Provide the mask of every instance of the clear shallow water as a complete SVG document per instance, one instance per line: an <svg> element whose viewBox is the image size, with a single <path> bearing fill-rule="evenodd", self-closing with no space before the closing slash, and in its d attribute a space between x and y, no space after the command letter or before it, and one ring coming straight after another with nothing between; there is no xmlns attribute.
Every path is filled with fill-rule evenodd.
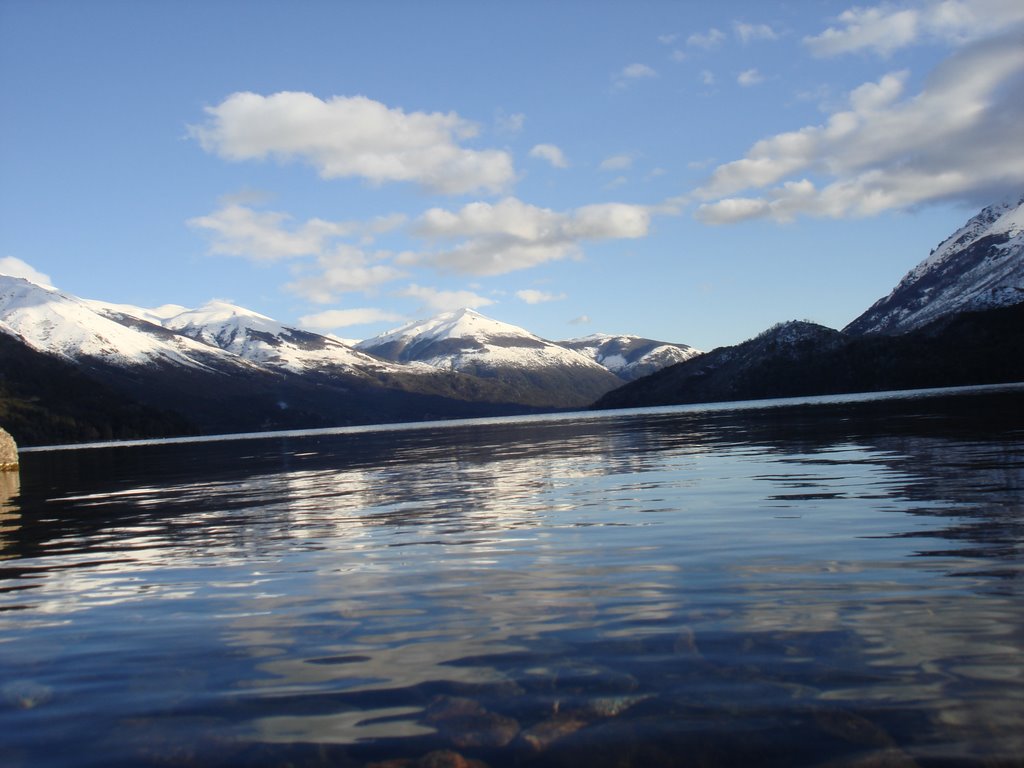
<svg viewBox="0 0 1024 768"><path fill-rule="evenodd" d="M746 410L688 409L421 428L23 454L20 484L8 476L0 519L0 766L262 765L412 765L438 750L452 750L491 766L1024 764L1024 393L1018 392Z"/></svg>

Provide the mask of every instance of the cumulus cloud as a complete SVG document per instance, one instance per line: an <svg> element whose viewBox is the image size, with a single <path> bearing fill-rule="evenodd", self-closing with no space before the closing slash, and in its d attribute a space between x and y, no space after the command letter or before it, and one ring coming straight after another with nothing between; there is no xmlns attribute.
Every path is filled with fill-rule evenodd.
<svg viewBox="0 0 1024 768"><path fill-rule="evenodd" d="M529 152L529 156L536 158L543 159L550 163L554 168L567 168L569 164L562 151L559 147L551 144L536 144Z"/></svg>
<svg viewBox="0 0 1024 768"><path fill-rule="evenodd" d="M567 298L566 293L554 294L532 289L524 289L516 292L516 297L527 304L533 305L543 303L554 301L563 300Z"/></svg>
<svg viewBox="0 0 1024 768"><path fill-rule="evenodd" d="M701 81L704 85L709 86L715 84L715 78L714 74L709 70L701 70L700 77Z"/></svg>
<svg viewBox="0 0 1024 768"><path fill-rule="evenodd" d="M652 68L646 64L638 63L634 63L625 67L621 72L621 76L630 79L639 79L657 77L657 72Z"/></svg>
<svg viewBox="0 0 1024 768"><path fill-rule="evenodd" d="M937 201L988 202L1024 187L1024 156L1020 151L1020 126L1024 121L1024 51L1019 32L1012 32L979 41L958 50L937 67L920 93L905 96L907 72L892 72L849 93L847 108L833 113L825 124L808 126L757 141L742 159L720 165L696 194L708 201L697 210L698 218L711 223L725 223L763 216L784 220L800 215L839 217L871 215L884 211Z"/></svg>
<svg viewBox="0 0 1024 768"><path fill-rule="evenodd" d="M737 21L734 25L734 29L737 36L744 44L756 40L774 40L778 38L778 34L769 25L763 24L750 24Z"/></svg>
<svg viewBox="0 0 1024 768"><path fill-rule="evenodd" d="M507 113L503 110L499 109L495 111L494 122L496 128L499 132L507 134L517 134L522 131L525 123L526 116L522 113Z"/></svg>
<svg viewBox="0 0 1024 768"><path fill-rule="evenodd" d="M50 276L37 270L23 260L10 256L0 258L0 274L24 279L41 286L52 287L52 282Z"/></svg>
<svg viewBox="0 0 1024 768"><path fill-rule="evenodd" d="M648 79L657 77L657 72L651 67L645 64L639 63L633 63L625 67L619 72L612 77L613 88L617 90L625 88L632 82L643 79Z"/></svg>
<svg viewBox="0 0 1024 768"><path fill-rule="evenodd" d="M911 9L893 10L883 7L862 8L854 7L843 12L839 17L840 27L829 27L819 35L807 37L804 42L816 56L832 56L864 49L870 49L884 56L915 41L919 32L919 11Z"/></svg>
<svg viewBox="0 0 1024 768"><path fill-rule="evenodd" d="M584 314L570 320L568 324L575 325L583 325L590 324L592 321L589 316Z"/></svg>
<svg viewBox="0 0 1024 768"><path fill-rule="evenodd" d="M428 210L413 224L412 231L418 236L452 245L431 253L406 256L398 261L407 264L425 262L443 270L476 275L499 275L535 266L546 262L579 256L582 242L644 237L648 233L651 212L644 206L615 203L589 205L566 212L557 212L527 204L510 196L495 204L476 202L454 211L437 208Z"/></svg>
<svg viewBox="0 0 1024 768"><path fill-rule="evenodd" d="M204 149L230 161L257 160L273 157L283 161L298 159L314 167L323 178L360 177L374 184L398 181L414 182L432 191L455 195L477 191L499 192L514 179L512 157L505 151L468 149L460 143L477 135L476 126L454 113L404 112L363 96L346 97L338 96L325 100L304 92L280 92L268 96L242 91L229 96L218 105L206 108L207 121L188 129Z"/></svg>
<svg viewBox="0 0 1024 768"><path fill-rule="evenodd" d="M397 322L404 319L401 315L374 308L353 308L349 309L335 309L300 317L299 322L302 327L317 330L330 330L381 322Z"/></svg>
<svg viewBox="0 0 1024 768"><path fill-rule="evenodd" d="M691 34L687 39L687 45L707 49L717 48L725 39L725 34L716 28L711 28L708 32Z"/></svg>
<svg viewBox="0 0 1024 768"><path fill-rule="evenodd" d="M270 262L321 253L330 239L352 234L357 226L350 222L332 222L315 218L289 228L292 217L283 212L259 211L231 201L209 215L188 219L187 224L196 229L205 230L210 236L210 252L214 254L243 257L256 261Z"/></svg>
<svg viewBox="0 0 1024 768"><path fill-rule="evenodd" d="M818 35L806 37L804 41L814 56L827 57L868 50L886 56L901 48L926 40L940 40L960 44L995 32L1024 21L1024 6L1017 0L932 0L925 3L912 6L885 4L869 7L852 7L839 15L837 26L831 26Z"/></svg>
<svg viewBox="0 0 1024 768"><path fill-rule="evenodd" d="M297 224L288 214L274 211L260 211L230 201L209 215L190 219L187 223L194 228L204 230L210 235L209 253L219 255L236 256L263 263L287 260L312 260L312 263L294 267L298 278L284 287L289 291L316 303L330 303L343 293L369 290L405 276L405 272L389 263L397 256L388 251L369 252L348 242L338 242L338 238L357 238L363 244L370 244L375 236L393 230L406 222L406 216L398 214L377 217L366 222L335 222L314 218Z"/></svg>
<svg viewBox="0 0 1024 768"><path fill-rule="evenodd" d="M479 295L469 290L442 290L431 287L413 284L398 292L399 295L416 299L422 302L421 309L433 313L452 311L466 307L472 309L476 309L497 303L491 299Z"/></svg>
<svg viewBox="0 0 1024 768"><path fill-rule="evenodd" d="M763 82L764 78L762 74L755 68L751 68L740 73L737 77L737 83L744 87L752 86Z"/></svg>
<svg viewBox="0 0 1024 768"><path fill-rule="evenodd" d="M369 253L360 248L346 244L341 244L319 255L314 266L303 271L300 277L285 286L286 290L316 303L326 304L336 301L339 296L346 293L371 291L382 285L407 276L405 271L388 263L397 256L388 250Z"/></svg>
<svg viewBox="0 0 1024 768"><path fill-rule="evenodd" d="M625 170L631 168L633 163L633 158L631 155L621 154L606 158L600 163L599 168L605 171Z"/></svg>

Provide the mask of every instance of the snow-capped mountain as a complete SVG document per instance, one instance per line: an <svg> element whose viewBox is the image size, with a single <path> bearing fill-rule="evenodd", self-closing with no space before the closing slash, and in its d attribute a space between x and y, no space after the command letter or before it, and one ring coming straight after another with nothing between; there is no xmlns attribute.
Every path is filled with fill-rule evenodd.
<svg viewBox="0 0 1024 768"><path fill-rule="evenodd" d="M545 367L551 365L573 365L588 368L593 367L592 361L541 338L522 328L491 319L471 309L465 308L456 311L444 313L423 321L415 321L359 343L357 348L387 359L403 362L423 362L438 368L461 370L475 366L512 365L523 367Z"/></svg>
<svg viewBox="0 0 1024 768"><path fill-rule="evenodd" d="M930 255L907 274L888 296L881 299L844 329L849 334L903 333L923 326L940 318L963 312L1013 305L1024 301L1024 197L987 207L934 249Z"/></svg>
<svg viewBox="0 0 1024 768"><path fill-rule="evenodd" d="M605 368L586 356L543 339L522 328L486 317L470 309L465 308L436 316L428 320L414 322L359 343L356 349L400 363L421 362L443 371L467 373L481 378L498 380L521 391L526 400L538 405L554 405L556 401L568 406L588 404L602 394L619 385L621 381Z"/></svg>
<svg viewBox="0 0 1024 768"><path fill-rule="evenodd" d="M347 345L342 340L292 328L258 313L219 301L194 310L172 304L151 309L82 298L20 278L0 275L0 370L5 370L7 389L0 392L0 401L13 397L19 404L6 418L21 424L25 434L72 440L190 432L227 432L511 414L586 405L619 383L612 374L585 358L517 328L465 313L459 322L422 334L419 343L397 345L423 351L426 342L462 352L456 364L425 356L429 362L416 362L408 353L401 362L385 360ZM41 394L40 376L55 384ZM61 361L64 367L51 365L42 358Z"/></svg>
<svg viewBox="0 0 1024 768"><path fill-rule="evenodd" d="M355 350L337 339L284 325L262 314L222 301L211 301L202 307L189 310L183 308L162 318L164 326L202 343L225 350L252 362L297 373L343 370L352 373L393 371L395 366Z"/></svg>
<svg viewBox="0 0 1024 768"><path fill-rule="evenodd" d="M134 308L87 301L50 287L36 284L21 278L0 275L0 329L36 350L77 362L87 359L115 366L128 367L166 365L197 369L228 371L249 366L240 358L173 332L154 322L156 316Z"/></svg>
<svg viewBox="0 0 1024 768"><path fill-rule="evenodd" d="M648 375L668 366L690 359L703 353L687 345L664 342L628 335L593 334L585 337L557 342L560 346L581 353L609 370L625 381L631 381Z"/></svg>

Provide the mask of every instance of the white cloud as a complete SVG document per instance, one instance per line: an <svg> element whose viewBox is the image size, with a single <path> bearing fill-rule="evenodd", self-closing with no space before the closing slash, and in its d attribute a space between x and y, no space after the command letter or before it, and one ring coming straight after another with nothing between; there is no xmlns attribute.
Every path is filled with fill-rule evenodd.
<svg viewBox="0 0 1024 768"><path fill-rule="evenodd" d="M525 123L526 116L522 113L515 113L509 114L500 109L495 111L494 123L497 130L502 133L509 134L517 134L522 131Z"/></svg>
<svg viewBox="0 0 1024 768"><path fill-rule="evenodd" d="M715 82L715 78L714 74L710 71L705 69L701 71L700 76L702 83L707 86L713 85Z"/></svg>
<svg viewBox="0 0 1024 768"><path fill-rule="evenodd" d="M685 51L678 49L674 49L670 55L671 60L675 62L681 62L687 59L687 55Z"/></svg>
<svg viewBox="0 0 1024 768"><path fill-rule="evenodd" d="M559 147L551 144L537 144L529 152L529 156L546 160L555 168L567 168L569 164L562 151Z"/></svg>
<svg viewBox="0 0 1024 768"><path fill-rule="evenodd" d="M761 216L784 220L800 215L838 217L861 216L938 201L989 202L1024 187L1024 155L1020 150L1020 125L1024 123L1024 49L1016 32L976 42L954 53L935 69L919 94L904 96L907 72L894 72L851 91L846 110L834 112L825 124L808 126L757 141L742 159L720 165L696 194L708 201L698 209L697 216L710 223L727 223ZM745 190L759 190L756 194L736 195Z"/></svg>
<svg viewBox="0 0 1024 768"><path fill-rule="evenodd" d="M336 301L339 296L346 293L371 291L382 285L406 277L406 272L386 262L398 257L389 251L381 251L371 254L355 246L342 244L318 256L314 267L304 270L299 278L285 286L288 291L314 302L324 304Z"/></svg>
<svg viewBox="0 0 1024 768"><path fill-rule="evenodd" d="M350 309L335 309L300 317L299 322L302 327L317 330L329 330L381 322L397 322L404 319L401 315L374 308L354 308Z"/></svg>
<svg viewBox="0 0 1024 768"><path fill-rule="evenodd" d="M361 225L364 237L381 234L393 231L401 227L407 222L408 218L405 214L399 213L393 213L391 214L379 215Z"/></svg>
<svg viewBox="0 0 1024 768"><path fill-rule="evenodd" d="M657 37L658 42L664 45L671 45L679 38L678 34L673 33L671 34L662 34Z"/></svg>
<svg viewBox="0 0 1024 768"><path fill-rule="evenodd" d="M525 289L516 292L517 298L526 303L532 305L554 301L563 300L567 298L566 293L556 294L548 293L533 289Z"/></svg>
<svg viewBox="0 0 1024 768"><path fill-rule="evenodd" d="M621 76L630 79L639 79L657 77L657 72L652 68L646 64L638 63L634 63L625 67L621 72Z"/></svg>
<svg viewBox="0 0 1024 768"><path fill-rule="evenodd" d="M695 33L690 35L687 39L687 44L691 46L707 49L715 48L725 40L725 34L716 28L712 28L706 33Z"/></svg>
<svg viewBox="0 0 1024 768"><path fill-rule="evenodd" d="M631 168L633 163L633 156L625 154L621 154L605 158L599 165L600 170L606 171L625 170Z"/></svg>
<svg viewBox="0 0 1024 768"><path fill-rule="evenodd" d="M590 324L592 321L588 315L584 314L570 320L568 324L575 325L583 325Z"/></svg>
<svg viewBox="0 0 1024 768"><path fill-rule="evenodd" d="M0 258L0 274L24 279L41 286L48 287L52 287L52 282L50 276L37 270L27 263L20 259L10 256Z"/></svg>
<svg viewBox="0 0 1024 768"><path fill-rule="evenodd" d="M910 6L887 4L870 7L852 7L838 16L839 25L830 27L818 35L806 37L804 41L814 55L825 57L866 50L886 56L899 49L926 40L940 40L956 44L960 44L997 32L1024 20L1024 5L1017 0L931 0Z"/></svg>
<svg viewBox="0 0 1024 768"><path fill-rule="evenodd" d="M400 291L398 295L414 298L420 300L424 310L434 313L452 311L465 307L475 309L495 304L495 301L467 290L441 290L431 287L413 284Z"/></svg>
<svg viewBox="0 0 1024 768"><path fill-rule="evenodd" d="M915 41L919 32L919 11L910 9L894 10L879 6L870 8L854 7L843 12L839 17L842 28L830 27L818 35L805 38L804 42L816 56L832 56L864 49L870 49L884 56Z"/></svg>
<svg viewBox="0 0 1024 768"><path fill-rule="evenodd" d="M266 211L262 213L240 203L228 203L209 215L189 219L186 223L193 228L205 230L211 234L210 252L214 254L243 257L256 261L276 261L321 253L330 239L352 234L358 226L350 222L331 222L315 218L297 226L286 227L292 218L286 213Z"/></svg>
<svg viewBox="0 0 1024 768"><path fill-rule="evenodd" d="M209 215L190 219L188 225L211 233L209 252L213 254L242 257L257 262L268 262L314 258L312 265L296 267L297 279L285 286L286 290L318 303L331 303L342 293L369 290L405 276L405 272L388 263L397 256L388 251L368 252L349 243L338 243L337 238L357 237L364 246L372 243L376 235L391 231L405 224L407 217L402 214L379 216L367 222L333 222L315 218L296 225L288 214L274 211L258 211L237 203L228 203Z"/></svg>
<svg viewBox="0 0 1024 768"><path fill-rule="evenodd" d="M768 25L764 24L749 24L737 21L734 25L734 29L737 36L744 44L756 40L774 40L778 38L778 34Z"/></svg>
<svg viewBox="0 0 1024 768"><path fill-rule="evenodd" d="M620 90L626 87L633 81L644 79L648 79L657 77L657 72L651 67L645 64L639 63L633 63L625 67L613 76L612 81L614 90Z"/></svg>
<svg viewBox="0 0 1024 768"><path fill-rule="evenodd" d="M759 199L741 198L728 198L713 204L705 204L700 206L697 212L697 217L706 224L721 224L736 223L761 217L767 214L769 207L767 202Z"/></svg>
<svg viewBox="0 0 1024 768"><path fill-rule="evenodd" d="M190 128L190 134L199 141L203 149L231 161L260 160L271 156L283 161L299 159L313 166L323 178L359 177L375 184L406 180L440 193L459 194L477 191L499 192L513 180L515 170L509 153L498 150L472 150L460 145L477 134L476 126L454 113L408 113L362 96L347 97L335 96L326 101L306 92L281 92L266 96L249 92L233 93L218 105L206 108L207 122Z"/></svg>
<svg viewBox="0 0 1024 768"><path fill-rule="evenodd" d="M550 261L579 256L581 242L645 237L649 229L650 211L643 206L615 203L589 205L567 212L558 212L526 204L515 198L506 198L495 204L480 202L470 204L455 212L437 208L428 210L413 224L413 233L427 239L453 243L449 248L426 254L407 255L397 263L406 264L426 262L444 270L477 275L499 275L531 267Z"/></svg>
<svg viewBox="0 0 1024 768"><path fill-rule="evenodd" d="M755 68L751 68L740 73L737 77L737 83L744 87L752 86L763 82L764 78L762 74Z"/></svg>

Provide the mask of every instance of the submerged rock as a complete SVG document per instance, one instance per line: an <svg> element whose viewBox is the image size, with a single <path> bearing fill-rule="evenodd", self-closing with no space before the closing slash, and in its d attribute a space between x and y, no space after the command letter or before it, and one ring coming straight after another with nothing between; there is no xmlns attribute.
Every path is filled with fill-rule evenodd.
<svg viewBox="0 0 1024 768"><path fill-rule="evenodd" d="M539 752L545 750L554 742L587 726L588 722L582 718L572 715L566 715L553 718L539 723L523 731L519 736L518 743L534 751Z"/></svg>
<svg viewBox="0 0 1024 768"><path fill-rule="evenodd" d="M12 436L4 429L0 427L0 471L17 471L19 466L18 453L17 446Z"/></svg>
<svg viewBox="0 0 1024 768"><path fill-rule="evenodd" d="M581 711L592 717L601 718L616 717L637 704L652 698L654 694L639 694L635 695L613 696L593 698L586 702Z"/></svg>
<svg viewBox="0 0 1024 768"><path fill-rule="evenodd" d="M517 735L520 729L519 723L513 718L489 711L478 702L468 698L440 696L432 701L425 713L424 722L435 727L442 736L459 748L488 747L503 747L510 743Z"/></svg>

